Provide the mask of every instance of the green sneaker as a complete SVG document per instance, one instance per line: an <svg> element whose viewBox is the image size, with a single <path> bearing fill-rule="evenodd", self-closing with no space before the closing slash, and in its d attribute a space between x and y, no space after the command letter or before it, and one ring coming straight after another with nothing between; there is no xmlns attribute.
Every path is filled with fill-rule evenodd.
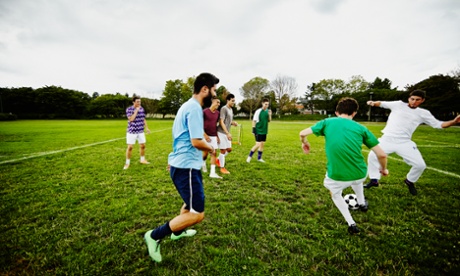
<svg viewBox="0 0 460 276"><path fill-rule="evenodd" d="M150 237L153 230L149 230L151 231L147 231L144 236L144 240L145 240L147 245L149 254L153 261L160 262L162 261L162 257L160 251L160 241L156 241Z"/></svg>
<svg viewBox="0 0 460 276"><path fill-rule="evenodd" d="M181 234L177 236L173 233L171 235L171 240L178 240L184 237L190 237L194 236L197 232L198 231L191 229L187 229L189 230L184 230Z"/></svg>

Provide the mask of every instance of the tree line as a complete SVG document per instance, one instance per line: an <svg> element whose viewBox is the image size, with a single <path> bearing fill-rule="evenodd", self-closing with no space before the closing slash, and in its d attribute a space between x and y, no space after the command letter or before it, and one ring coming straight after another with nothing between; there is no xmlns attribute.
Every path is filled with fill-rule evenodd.
<svg viewBox="0 0 460 276"><path fill-rule="evenodd" d="M367 82L362 76L353 76L347 81L339 79L325 79L306 85L303 96L297 96L298 86L294 78L287 76L277 76L273 81L260 77L254 77L243 85L239 91L244 100L234 109L235 114L243 114L251 118L256 109L260 107L263 98L268 98L270 102L270 108L277 117L300 113L332 115L339 99L343 97L352 97L356 99L361 107L357 118L384 119L387 115L388 110L375 108L370 113L366 103L369 99L386 101L399 100L406 101L410 92L416 89L421 89L427 91L427 101L422 106L432 112L435 117L444 120L453 118L460 110L460 69L451 74L443 75L434 75L413 85L408 85L402 90L392 86L392 82L386 78L382 79L378 77L373 82ZM132 105L132 95L119 93L99 95L97 91L91 95L78 91L55 86L47 86L35 89L29 87L11 88L0 88L0 119L52 119L57 118L72 119L95 118L124 118L126 108ZM192 96L195 77L190 77L184 81L179 79L167 81L160 99L142 98L142 105L148 114L160 114L163 118L169 114L174 115L182 104ZM221 105L225 105L225 99L229 91L223 86L219 86L216 92L221 101Z"/></svg>

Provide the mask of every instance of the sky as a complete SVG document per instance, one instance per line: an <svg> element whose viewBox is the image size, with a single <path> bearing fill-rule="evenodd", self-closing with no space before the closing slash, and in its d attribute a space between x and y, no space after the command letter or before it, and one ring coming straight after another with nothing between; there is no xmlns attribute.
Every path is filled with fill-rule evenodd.
<svg viewBox="0 0 460 276"><path fill-rule="evenodd" d="M220 79L219 85L223 85L241 101L240 88L253 77L261 77L271 81L280 76L293 77L298 86L297 96L303 96L309 84L325 79L341 79L348 82L352 76L360 75L370 83L377 77L389 79L395 87L403 90L406 85L411 85L437 74L448 74L460 68L460 1L454 0L202 0L0 0L0 87L28 87L37 88L54 85L91 94L135 93L144 97L160 99L167 80L184 80L204 72L211 72Z"/></svg>

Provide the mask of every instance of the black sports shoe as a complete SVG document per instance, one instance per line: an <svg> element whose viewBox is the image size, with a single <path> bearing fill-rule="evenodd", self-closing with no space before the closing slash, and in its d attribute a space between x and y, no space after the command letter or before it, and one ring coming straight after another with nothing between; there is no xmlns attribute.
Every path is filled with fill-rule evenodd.
<svg viewBox="0 0 460 276"><path fill-rule="evenodd" d="M368 203L366 199L364 202L364 204L359 205L359 210L363 212L367 212L368 210Z"/></svg>
<svg viewBox="0 0 460 276"><path fill-rule="evenodd" d="M413 182L408 181L410 180L405 179L404 181L405 183L408 187L410 193L415 196L416 194L417 196L417 191Z"/></svg>
<svg viewBox="0 0 460 276"><path fill-rule="evenodd" d="M364 184L364 188L378 187L379 185L379 183L377 179L371 179L370 182L365 185Z"/></svg>
<svg viewBox="0 0 460 276"><path fill-rule="evenodd" d="M348 232L351 234L355 234L360 232L359 228L355 225L357 224L353 224L348 227Z"/></svg>

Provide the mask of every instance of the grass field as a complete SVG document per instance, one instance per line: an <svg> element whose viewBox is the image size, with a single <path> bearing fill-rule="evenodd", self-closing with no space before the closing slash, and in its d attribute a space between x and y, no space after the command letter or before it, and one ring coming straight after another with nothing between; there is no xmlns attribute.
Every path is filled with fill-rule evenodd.
<svg viewBox="0 0 460 276"><path fill-rule="evenodd" d="M204 176L206 199L206 219L194 228L199 231L195 237L178 241L164 240L162 247L163 262L158 264L150 260L143 238L144 233L170 219L178 213L181 201L166 171L168 153L172 149L171 132L172 121L151 120L148 124L153 133L148 136L146 155L151 165L139 165L137 144L133 152L132 166L123 172L126 121L30 121L0 122L0 275L11 275L247 275L458 275L460 271L460 179L458 166L460 162L459 127L437 130L424 126L419 127L414 136L429 167L417 184L419 194L413 197L402 182L409 168L397 156L389 160L390 177L381 180L382 186L364 191L369 203L369 211L351 213L363 232L353 236L348 234L346 222L333 204L328 192L322 185L326 164L323 137L311 137L312 154L303 155L297 133L315 122L271 122L264 155L265 164L256 162L246 163L245 159L254 142L248 121L242 121L244 133L242 145L234 145L234 151L227 156L227 167L232 173L220 181ZM367 126L379 137L384 124L373 123Z"/></svg>

